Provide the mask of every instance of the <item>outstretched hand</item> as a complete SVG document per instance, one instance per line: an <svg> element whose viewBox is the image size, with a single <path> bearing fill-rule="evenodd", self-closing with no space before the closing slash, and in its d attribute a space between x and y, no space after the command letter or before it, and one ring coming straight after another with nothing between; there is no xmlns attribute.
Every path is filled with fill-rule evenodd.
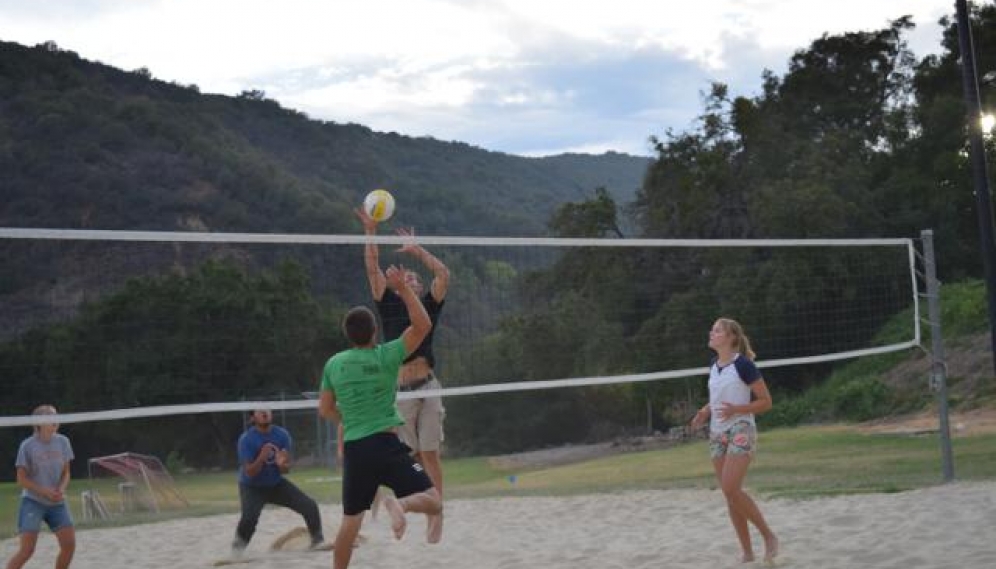
<svg viewBox="0 0 996 569"><path fill-rule="evenodd" d="M371 217L362 207L353 209L355 213L360 220L366 234L375 234L378 222Z"/></svg>
<svg viewBox="0 0 996 569"><path fill-rule="evenodd" d="M417 255L418 251L418 245L415 236L415 231L413 227L407 228L398 228L396 231L398 236L404 238L404 241L402 245L397 251L401 253L405 253Z"/></svg>
<svg viewBox="0 0 996 569"><path fill-rule="evenodd" d="M387 285L396 292L399 293L408 287L406 280L406 271L403 266L399 266L391 265L386 269L385 274Z"/></svg>

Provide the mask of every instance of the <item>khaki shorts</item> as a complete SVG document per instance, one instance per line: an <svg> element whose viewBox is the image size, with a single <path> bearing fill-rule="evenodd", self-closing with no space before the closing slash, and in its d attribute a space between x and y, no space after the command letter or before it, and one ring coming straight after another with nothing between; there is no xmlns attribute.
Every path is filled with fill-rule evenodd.
<svg viewBox="0 0 996 569"><path fill-rule="evenodd" d="M429 451L438 451L444 438L443 427L445 412L441 397L432 397L423 399L412 399L398 400L397 405L404 423L398 430L400 439L416 452ZM416 394L422 389L427 390L441 389L441 385L438 379L433 378L420 389L409 393Z"/></svg>

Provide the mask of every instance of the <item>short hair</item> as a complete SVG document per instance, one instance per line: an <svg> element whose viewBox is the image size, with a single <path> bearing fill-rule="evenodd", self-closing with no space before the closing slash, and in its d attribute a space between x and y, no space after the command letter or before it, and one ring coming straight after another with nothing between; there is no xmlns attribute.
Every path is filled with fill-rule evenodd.
<svg viewBox="0 0 996 569"><path fill-rule="evenodd" d="M343 331L350 343L355 346L364 346L371 343L377 329L375 316L371 310L364 306L358 306L349 310L343 320Z"/></svg>

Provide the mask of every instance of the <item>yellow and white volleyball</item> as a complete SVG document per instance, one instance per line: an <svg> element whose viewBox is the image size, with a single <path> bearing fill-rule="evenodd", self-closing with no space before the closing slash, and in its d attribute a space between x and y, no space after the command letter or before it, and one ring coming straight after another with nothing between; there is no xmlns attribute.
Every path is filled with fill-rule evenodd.
<svg viewBox="0 0 996 569"><path fill-rule="evenodd" d="M364 208L367 214L374 220L378 222L382 222L388 220L393 214L395 210L395 201L392 195L386 189L376 189L367 194L364 200Z"/></svg>

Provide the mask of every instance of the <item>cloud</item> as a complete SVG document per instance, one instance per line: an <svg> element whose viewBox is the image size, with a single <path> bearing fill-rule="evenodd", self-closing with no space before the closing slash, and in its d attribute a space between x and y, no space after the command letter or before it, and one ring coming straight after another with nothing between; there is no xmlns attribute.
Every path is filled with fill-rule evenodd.
<svg viewBox="0 0 996 569"><path fill-rule="evenodd" d="M199 86L203 92L234 94L247 89L264 89L270 97L319 119L361 123L376 129L471 143L489 149L528 154L593 147L648 154L647 137L671 129L685 130L701 110L699 93L713 81L729 83L733 94L756 94L765 67L782 73L792 52L805 47L822 33L878 29L903 14L913 14L920 27L909 39L918 56L939 49L938 17L952 10L949 0L838 0L832 3L803 0L716 0L688 3L641 0L582 2L563 0L367 0L363 2L232 0L99 0L15 2L0 0L0 29L4 39L32 45L49 39L86 57L129 70L147 66L157 78Z"/></svg>
<svg viewBox="0 0 996 569"><path fill-rule="evenodd" d="M404 132L449 140L469 141L490 148L516 148L519 153L528 154L585 148L613 149L647 154L647 136L670 125L688 126L687 109L698 105L699 93L688 85L708 86L709 76L691 62L655 47L632 52L618 49L591 56L585 43L574 41L549 49L520 55L518 61L468 58L412 73L386 60L374 66L366 62L332 68L320 67L296 71L292 85L268 83L273 77L262 80L268 93L314 117L363 123L377 129L400 130L397 125L405 125Z"/></svg>

